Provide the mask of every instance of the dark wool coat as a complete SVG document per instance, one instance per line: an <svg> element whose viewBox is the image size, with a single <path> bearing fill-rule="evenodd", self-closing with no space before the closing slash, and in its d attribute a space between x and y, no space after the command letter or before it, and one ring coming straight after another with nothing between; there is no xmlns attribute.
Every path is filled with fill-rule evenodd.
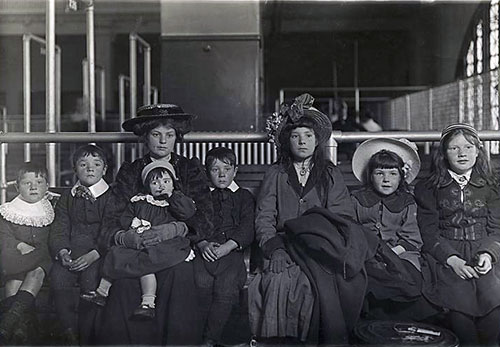
<svg viewBox="0 0 500 347"><path fill-rule="evenodd" d="M415 196L418 206L418 221L424 243L423 251L428 263L428 268L423 268L424 282L424 295L432 302L440 306L474 316L484 316L496 307L500 306L500 268L498 264L500 253L500 199L498 187L490 185L473 170L469 183L465 187L463 192L464 202L461 201L461 190L459 185L448 173L445 182L441 186L435 187L428 181L419 182L415 188ZM473 265L475 255L484 252L489 253L492 257L494 265L492 270L476 279L463 280L445 263L451 255L456 255Z"/></svg>

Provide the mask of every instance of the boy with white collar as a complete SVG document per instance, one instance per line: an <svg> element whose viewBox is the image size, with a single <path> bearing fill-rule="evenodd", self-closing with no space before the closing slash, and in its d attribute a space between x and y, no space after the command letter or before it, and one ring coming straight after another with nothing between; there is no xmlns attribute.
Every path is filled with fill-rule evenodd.
<svg viewBox="0 0 500 347"><path fill-rule="evenodd" d="M100 263L101 253L98 245L104 213L107 201L110 195L109 187L103 177L107 169L106 153L99 147L92 145L86 145L78 148L73 154L72 161L74 170L78 179L77 183L68 191L63 194L55 209L55 220L51 227L49 238L49 246L52 256L56 259L51 274L51 286L54 293L56 309L62 325L68 338L74 342L77 337L77 331L89 331L80 324L80 330L75 324L77 320L75 316L74 303L71 289L78 280L80 288L80 296L85 298L94 296L99 280ZM86 336L80 336L80 342L85 343Z"/></svg>
<svg viewBox="0 0 500 347"><path fill-rule="evenodd" d="M254 200L252 194L247 190L239 187L233 180L237 172L236 155L232 150L224 147L218 147L210 150L206 156L205 167L211 182L211 197L215 212L213 222L214 226L213 233L197 243L200 255L194 259L195 275L195 281L199 292L202 316L205 322L204 333L205 345L220 344L220 340L224 327L230 316L232 307L239 297L239 291L242 287L246 279L246 271L243 254L243 250L250 245L254 238Z"/></svg>

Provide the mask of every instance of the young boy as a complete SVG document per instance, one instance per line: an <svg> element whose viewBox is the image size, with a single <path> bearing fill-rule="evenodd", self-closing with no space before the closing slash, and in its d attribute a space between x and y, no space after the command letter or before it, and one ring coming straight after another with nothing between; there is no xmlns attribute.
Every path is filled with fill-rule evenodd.
<svg viewBox="0 0 500 347"><path fill-rule="evenodd" d="M36 334L33 328L29 329L27 323L34 314L34 302L37 295L51 266L51 260L47 246L50 225L54 219L54 211L50 200L52 196L48 194L47 170L43 167L32 163L24 163L17 172L16 187L19 195L12 200L0 206L0 276L5 285L5 298L0 305L0 345L15 344L31 344L35 341L29 341L32 334Z"/></svg>
<svg viewBox="0 0 500 347"><path fill-rule="evenodd" d="M234 181L237 170L235 153L230 149L221 147L211 149L207 154L205 165L207 173L211 181L211 196L214 209L214 233L197 243L200 255L195 258L195 281L199 291L201 308L205 323L204 332L204 339L207 346L219 343L225 325L229 318L233 305L239 297L239 291L242 287L246 279L246 270L243 255L243 250L250 245L254 237L254 200L252 195L248 190L240 188Z"/></svg>
<svg viewBox="0 0 500 347"><path fill-rule="evenodd" d="M98 248L98 242L106 204L110 194L109 187L103 177L106 172L107 166L106 155L102 149L93 145L85 145L77 149L72 156L72 164L78 180L71 190L62 195L55 210L55 220L51 227L49 238L49 250L56 261L53 266L50 279L55 301L56 309L62 326L68 339L74 342L77 337L76 331L79 326L81 342L83 343L90 329L81 320L78 324L75 312L72 288L77 280L80 287L80 297L89 300L93 299L99 280L100 262L101 254Z"/></svg>

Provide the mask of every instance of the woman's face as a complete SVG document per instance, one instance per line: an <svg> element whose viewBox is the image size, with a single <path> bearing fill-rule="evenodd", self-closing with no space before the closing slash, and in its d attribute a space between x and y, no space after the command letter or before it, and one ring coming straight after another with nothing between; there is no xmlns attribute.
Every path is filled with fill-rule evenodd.
<svg viewBox="0 0 500 347"><path fill-rule="evenodd" d="M173 152L175 144L176 138L176 133L174 129L168 126L161 125L149 131L145 139L145 144L149 150L150 154L153 158L160 159L169 156Z"/></svg>
<svg viewBox="0 0 500 347"><path fill-rule="evenodd" d="M313 129L306 127L299 127L292 130L290 136L290 149L292 154L295 161L300 161L311 157L314 153L315 149L317 145L317 140Z"/></svg>
<svg viewBox="0 0 500 347"><path fill-rule="evenodd" d="M451 139L448 144L446 150L445 154L449 164L451 170L458 174L463 174L473 168L476 162L479 152L478 148L474 144L469 142L464 136L463 134L458 134Z"/></svg>
<svg viewBox="0 0 500 347"><path fill-rule="evenodd" d="M371 178L372 184L374 189L379 193L383 195L389 195L395 192L398 188L401 181L401 176L399 170L396 168L376 168L372 171Z"/></svg>

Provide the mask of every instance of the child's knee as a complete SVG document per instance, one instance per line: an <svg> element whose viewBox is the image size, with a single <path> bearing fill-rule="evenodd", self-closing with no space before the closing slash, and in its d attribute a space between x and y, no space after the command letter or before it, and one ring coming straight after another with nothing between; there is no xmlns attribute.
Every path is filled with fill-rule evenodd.
<svg viewBox="0 0 500 347"><path fill-rule="evenodd" d="M26 278L27 279L33 280L41 283L45 278L46 274L43 268L39 267L37 267L37 268L28 272Z"/></svg>

